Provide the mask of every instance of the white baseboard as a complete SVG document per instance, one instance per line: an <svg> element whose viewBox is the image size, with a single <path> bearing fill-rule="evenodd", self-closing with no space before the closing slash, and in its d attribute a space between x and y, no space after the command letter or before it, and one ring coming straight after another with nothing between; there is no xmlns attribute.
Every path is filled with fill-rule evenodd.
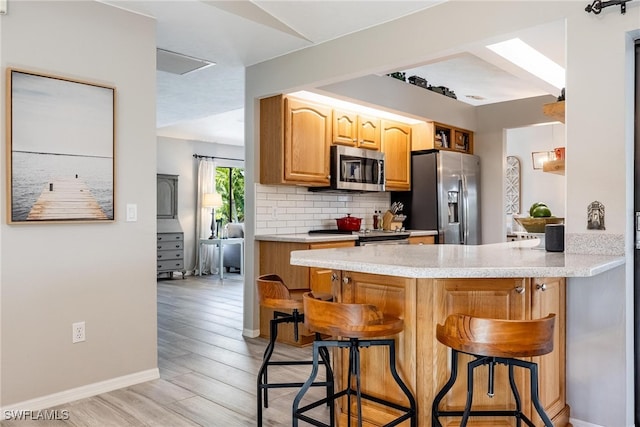
<svg viewBox="0 0 640 427"><path fill-rule="evenodd" d="M260 334L260 330L258 329L251 330L249 329L243 329L243 333L242 335L249 338L255 338L259 336Z"/></svg>
<svg viewBox="0 0 640 427"><path fill-rule="evenodd" d="M92 396L122 388L148 381L154 380L160 377L158 368L154 368L146 371L141 371L136 373L115 378L79 387L21 402L0 408L0 411L11 411L30 410L35 411L49 408Z"/></svg>
<svg viewBox="0 0 640 427"><path fill-rule="evenodd" d="M605 427L599 425L590 423L583 421L577 420L573 418L570 418L569 422L571 423L573 427Z"/></svg>

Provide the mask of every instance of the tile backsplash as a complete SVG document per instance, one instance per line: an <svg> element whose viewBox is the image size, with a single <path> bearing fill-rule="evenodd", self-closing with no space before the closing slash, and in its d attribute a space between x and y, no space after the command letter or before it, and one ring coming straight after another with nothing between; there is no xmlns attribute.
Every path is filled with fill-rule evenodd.
<svg viewBox="0 0 640 427"><path fill-rule="evenodd" d="M373 228L373 215L375 210L386 211L390 205L390 193L386 192L358 193L344 193L310 192L306 187L266 185L255 184L256 216L256 235L271 234L307 233L311 229L336 228L336 219L350 214L353 216L362 218L362 228Z"/></svg>

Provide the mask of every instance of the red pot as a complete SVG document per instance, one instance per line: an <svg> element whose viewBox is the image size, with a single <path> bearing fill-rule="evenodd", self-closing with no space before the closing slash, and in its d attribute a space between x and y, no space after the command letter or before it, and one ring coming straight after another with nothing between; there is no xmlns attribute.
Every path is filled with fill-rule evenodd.
<svg viewBox="0 0 640 427"><path fill-rule="evenodd" d="M347 216L342 218L338 218L336 219L338 230L347 231L358 231L360 230L362 218L352 217L348 213Z"/></svg>

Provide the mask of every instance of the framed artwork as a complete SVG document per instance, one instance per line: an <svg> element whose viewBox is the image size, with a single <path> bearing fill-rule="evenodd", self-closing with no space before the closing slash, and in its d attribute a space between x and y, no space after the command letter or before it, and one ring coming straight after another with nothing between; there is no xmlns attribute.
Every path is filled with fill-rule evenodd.
<svg viewBox="0 0 640 427"><path fill-rule="evenodd" d="M555 160L555 151L543 151L541 152L532 152L532 161L534 170L542 169L544 162L551 160Z"/></svg>
<svg viewBox="0 0 640 427"><path fill-rule="evenodd" d="M9 224L30 223L114 221L114 146L115 124L114 120L115 88L66 78L7 68L7 113L8 211L7 216Z"/></svg>

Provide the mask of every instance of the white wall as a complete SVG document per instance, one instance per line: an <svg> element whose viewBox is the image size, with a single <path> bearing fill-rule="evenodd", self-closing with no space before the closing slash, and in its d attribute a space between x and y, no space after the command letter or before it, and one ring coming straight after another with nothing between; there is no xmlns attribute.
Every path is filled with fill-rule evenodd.
<svg viewBox="0 0 640 427"><path fill-rule="evenodd" d="M38 409L95 393L98 388L115 388L157 377L156 315L155 194L156 154L155 121L155 23L150 18L132 14L97 2L10 2L8 15L0 16L0 63L2 70L1 94L5 91L5 67L13 67L99 83L116 87L115 136L115 221L111 223L46 224L7 225L5 196L1 198L0 247L1 372L2 376L0 403L4 408ZM86 321L86 343L71 344L71 323ZM138 222L124 222L126 203L138 205ZM6 164L2 161L1 188L6 192ZM0 109L5 130L5 105L2 101ZM1 137L4 152L7 142L3 131Z"/></svg>
<svg viewBox="0 0 640 427"><path fill-rule="evenodd" d="M586 279L570 280L570 295L584 285L591 299L591 308L615 317L621 316L619 302L624 302L622 322L614 323L618 332L613 339L615 345L578 353L572 349L581 348L582 336L568 336L567 364L613 360L623 362L622 373L600 378L605 382L576 383L576 375L568 378L568 401L575 419L603 426L631 426L633 422L633 364L632 313L633 287L631 238L632 232L632 147L633 137L631 69L631 34L640 28L640 7L630 2L624 16L612 7L599 15L585 13L584 6L576 2L546 1L543 8L538 1L500 2L478 1L474 2L448 2L390 23L248 67L246 94L246 138L247 180L249 186L259 175L258 98L271 94L327 85L365 75L393 71L448 53L463 45L474 45L520 29L565 19L567 31L567 110L566 114L567 186L566 220L568 233L587 234L595 240L611 237L625 239L628 261L625 273L606 277L613 297L599 300L596 291L589 287ZM486 219L485 208L488 204L503 205L503 183L504 129L515 126L518 110L499 105L477 109L476 153L482 157L483 236L503 240L504 215ZM257 265L257 247L248 243L246 256L254 261L248 265L245 289L245 330L257 329L258 322L253 280ZM584 229L586 206L593 200L601 200L607 208L607 231L598 233L588 232ZM568 323L578 322L589 323L599 333L599 325L588 322L592 313L577 308L569 311ZM255 227L255 212L247 212L247 237L250 243ZM597 84L605 76L618 76L607 80L608 84ZM255 206L255 196L249 194L248 206ZM456 22L455 31L451 31L451 22ZM606 153L606 168L601 153Z"/></svg>
<svg viewBox="0 0 640 427"><path fill-rule="evenodd" d="M184 232L185 260L185 269L191 274L196 267L197 254L196 223L196 207L198 167L198 160L193 157L194 153L205 156L230 158L244 160L244 147L164 137L157 137L157 173L164 174L178 175L178 219ZM226 166L243 167L243 161L227 161L220 159L215 162L220 166Z"/></svg>
<svg viewBox="0 0 640 427"><path fill-rule="evenodd" d="M515 156L520 160L521 168L520 190L521 209L518 216L529 216L528 208L535 202L545 202L554 216L565 217L565 176L546 172L540 169L533 169L532 152L545 152L552 151L557 147L564 147L565 126L561 124L544 125L523 127L506 130L506 149L505 156ZM526 231L514 221L513 229L519 231Z"/></svg>

